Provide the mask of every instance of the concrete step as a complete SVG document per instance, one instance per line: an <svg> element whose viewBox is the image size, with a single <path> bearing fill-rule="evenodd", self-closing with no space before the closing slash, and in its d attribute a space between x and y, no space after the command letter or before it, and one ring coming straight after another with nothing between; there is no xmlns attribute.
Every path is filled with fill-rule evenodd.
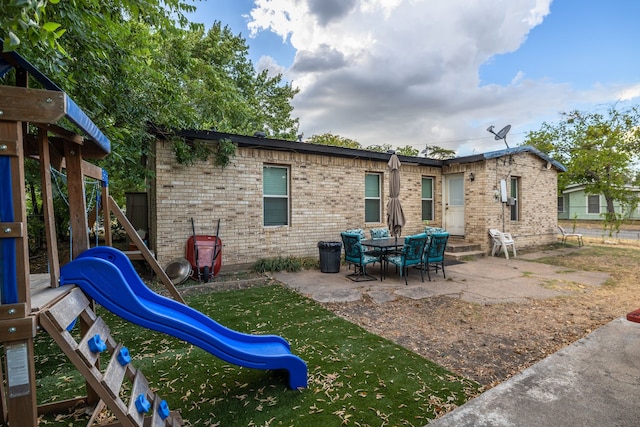
<svg viewBox="0 0 640 427"><path fill-rule="evenodd" d="M471 251L451 252L445 252L445 259L461 261L472 259L482 258L487 256L486 252L479 250L469 250Z"/></svg>
<svg viewBox="0 0 640 427"><path fill-rule="evenodd" d="M454 253L461 252L480 251L481 249L480 244L467 243L463 241L453 241L449 240L445 252Z"/></svg>

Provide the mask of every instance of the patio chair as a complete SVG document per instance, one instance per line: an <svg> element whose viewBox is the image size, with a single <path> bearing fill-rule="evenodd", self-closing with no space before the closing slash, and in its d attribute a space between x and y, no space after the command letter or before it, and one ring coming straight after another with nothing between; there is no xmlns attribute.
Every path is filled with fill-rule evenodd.
<svg viewBox="0 0 640 427"><path fill-rule="evenodd" d="M497 254L499 255L501 249L504 253L506 259L509 259L508 247L512 246L513 256L516 257L516 253L515 242L513 238L510 233L503 233L496 229L490 229L489 233L493 241L493 246L491 255L495 256L497 249Z"/></svg>
<svg viewBox="0 0 640 427"><path fill-rule="evenodd" d="M388 228L373 228L369 230L370 234L370 238L373 240L378 239L384 239L392 237L389 232ZM384 253L381 249L370 249L369 247L365 247L365 254L372 256L382 257Z"/></svg>
<svg viewBox="0 0 640 427"><path fill-rule="evenodd" d="M558 227L562 235L562 243L566 245L566 242L568 237L576 237L578 241L579 247L583 246L583 239L582 234L578 233L567 233L564 229L564 228L558 225Z"/></svg>
<svg viewBox="0 0 640 427"><path fill-rule="evenodd" d="M345 233L350 234L354 234L358 235L360 240L364 240L366 238L365 231L361 228L355 228L351 229L348 229L342 232ZM374 253L370 253L365 248L365 254L370 255L376 256L376 254ZM350 269L351 267L351 263L347 262L347 269L351 270Z"/></svg>
<svg viewBox="0 0 640 427"><path fill-rule="evenodd" d="M396 265L397 270L399 267L400 276L404 278L406 286L407 284L408 268L412 266L420 267L421 277L422 281L424 281L422 263L424 249L427 239L427 235L424 233L405 237L403 248L401 253L397 255L387 256L387 262Z"/></svg>
<svg viewBox="0 0 640 427"><path fill-rule="evenodd" d="M444 233L448 232L443 228L439 227L426 226L424 232L429 236L430 236L435 233Z"/></svg>
<svg viewBox="0 0 640 427"><path fill-rule="evenodd" d="M369 230L371 239L375 239L390 238L391 236L388 228L373 228Z"/></svg>
<svg viewBox="0 0 640 427"><path fill-rule="evenodd" d="M438 273L438 269L441 268L443 273L443 277L446 279L444 264L445 255L444 254L446 249L449 236L449 232L442 232L438 233L433 233L430 237L429 244L425 247L422 264L423 268L427 273L429 281L431 281L430 274L430 270L434 269L436 274Z"/></svg>
<svg viewBox="0 0 640 427"><path fill-rule="evenodd" d="M366 254L360 242L360 235L342 232L341 236L343 243L345 254L345 263L354 265L354 272L345 276L356 282L365 281L377 280L375 277L371 276L366 273L366 265L381 262L380 257L373 256Z"/></svg>

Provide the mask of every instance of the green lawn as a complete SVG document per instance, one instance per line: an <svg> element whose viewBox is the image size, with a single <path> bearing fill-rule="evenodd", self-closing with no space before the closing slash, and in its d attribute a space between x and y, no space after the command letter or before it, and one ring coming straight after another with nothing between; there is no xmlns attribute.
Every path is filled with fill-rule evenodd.
<svg viewBox="0 0 640 427"><path fill-rule="evenodd" d="M336 426L343 425L366 426L423 426L438 415L459 405L478 393L478 384L454 375L443 368L385 339L367 332L361 328L338 317L315 302L279 285L272 285L250 289L208 293L188 298L188 304L228 327L251 334L278 334L289 340L294 353L307 362L309 373L308 389L292 391L287 388L286 373L247 369L228 364L195 347L172 337L156 333L128 323L103 310L98 310L110 327L114 338L129 348L136 368L140 368L161 397L167 400L171 409L180 409L187 426ZM40 404L76 396L84 381L44 332L37 336L36 363ZM66 414L44 418L40 425L65 426L84 426L88 420L84 414Z"/></svg>

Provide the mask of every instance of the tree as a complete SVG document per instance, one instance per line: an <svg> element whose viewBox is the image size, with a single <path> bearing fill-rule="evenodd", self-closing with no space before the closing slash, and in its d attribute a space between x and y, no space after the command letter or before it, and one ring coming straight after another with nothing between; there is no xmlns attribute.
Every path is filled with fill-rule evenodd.
<svg viewBox="0 0 640 427"><path fill-rule="evenodd" d="M387 143L387 144L367 146L365 149L370 151L379 152L385 153L393 149L391 145Z"/></svg>
<svg viewBox="0 0 640 427"><path fill-rule="evenodd" d="M419 152L419 150L408 145L407 146L401 147L400 147L396 150L396 154L407 156L418 156Z"/></svg>
<svg viewBox="0 0 640 427"><path fill-rule="evenodd" d="M325 133L321 135L313 135L307 142L311 143L357 149L363 149L360 143L354 140L329 133ZM410 146L406 146L395 149L396 154L408 156L417 156L418 150ZM366 146L365 150L384 153L394 149L390 144L384 144L382 145L376 145Z"/></svg>
<svg viewBox="0 0 640 427"><path fill-rule="evenodd" d="M435 159L444 160L455 158L456 154L455 150L446 149L435 145L427 145L425 149L427 154L426 157Z"/></svg>
<svg viewBox="0 0 640 427"><path fill-rule="evenodd" d="M4 51L12 51L19 47L36 48L42 51L53 49L62 54L66 54L65 43L61 38L66 34L87 34L94 42L109 43L110 28L123 20L143 22L158 29L165 30L175 27L176 22L181 28L190 24L183 13L195 11L195 6L180 0L113 0L104 2L100 0L77 0L70 2L56 0L38 1L11 0L3 2L0 14L0 35L3 39Z"/></svg>
<svg viewBox="0 0 640 427"><path fill-rule="evenodd" d="M320 135L314 135L309 138L307 142L316 144L334 146L356 149L362 149L361 144L354 140L329 133L325 133Z"/></svg>
<svg viewBox="0 0 640 427"><path fill-rule="evenodd" d="M563 120L555 124L543 123L540 130L529 132L523 144L533 146L561 162L567 168L567 172L559 176L559 190L564 189L569 183L583 184L588 194L601 194L605 197L607 208L605 223L611 226L618 224L621 218L614 211L614 201L629 206L635 206L637 202L627 186L633 182L634 176L633 164L639 159L638 150L640 146L640 112L637 106L622 111L613 106L607 110L606 116L595 112L574 111L563 115Z"/></svg>
<svg viewBox="0 0 640 427"><path fill-rule="evenodd" d="M191 8L177 0L162 1L152 0L79 0L75 2L46 3L46 22L55 22L67 30L57 41L63 49L59 50L27 32L21 33L20 53L65 90L107 136L112 144L112 154L99 163L109 172L114 197L120 199L125 191L143 190L148 172L145 162L155 138L149 131L149 123L165 129L216 129L223 132L253 134L257 129L278 137L295 138L299 121L291 116L293 108L290 103L297 90L282 82L282 76L268 77L266 72L257 73L248 57L248 49L245 40L217 22L205 35L202 25L187 26L180 12ZM211 145L175 140L176 154L187 163L215 156L217 162L232 155L230 144ZM15 22L16 7L0 9L0 24ZM40 23L44 22L45 14L40 12Z"/></svg>
<svg viewBox="0 0 640 427"><path fill-rule="evenodd" d="M366 147L366 150L378 152L383 152L385 153L393 150L396 154L400 155L409 156L418 156L418 150L408 145L403 147L400 147L395 149L389 144L384 144L382 145L374 145Z"/></svg>

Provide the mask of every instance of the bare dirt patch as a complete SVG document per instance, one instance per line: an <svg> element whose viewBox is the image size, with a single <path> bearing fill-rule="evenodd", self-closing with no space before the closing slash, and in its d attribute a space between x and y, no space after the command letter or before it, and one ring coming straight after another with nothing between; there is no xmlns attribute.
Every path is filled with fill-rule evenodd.
<svg viewBox="0 0 640 427"><path fill-rule="evenodd" d="M571 295L545 300L532 300L522 303L494 304L490 305L474 304L443 296L428 298L419 301L402 298L379 305L370 299L347 303L328 303L323 306L371 332L389 339L455 372L478 382L487 389L492 387L540 360L588 334L595 329L640 307L640 248L621 245L595 245L570 255L547 259L542 261L578 270L607 272L613 278L601 288L579 287Z"/></svg>

